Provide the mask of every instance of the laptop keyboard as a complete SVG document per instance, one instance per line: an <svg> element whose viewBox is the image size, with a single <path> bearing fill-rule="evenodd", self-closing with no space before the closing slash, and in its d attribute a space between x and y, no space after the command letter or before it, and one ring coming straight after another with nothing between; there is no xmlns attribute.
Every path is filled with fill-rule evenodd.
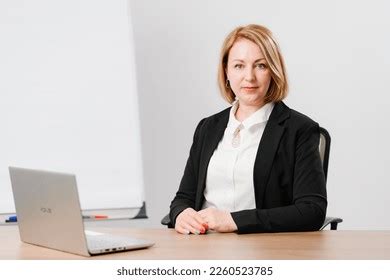
<svg viewBox="0 0 390 280"><path fill-rule="evenodd" d="M97 250L114 249L120 250L125 249L124 247L136 245L139 245L142 241L134 238L117 236L106 234L98 235L94 235L86 234L87 243L90 250Z"/></svg>

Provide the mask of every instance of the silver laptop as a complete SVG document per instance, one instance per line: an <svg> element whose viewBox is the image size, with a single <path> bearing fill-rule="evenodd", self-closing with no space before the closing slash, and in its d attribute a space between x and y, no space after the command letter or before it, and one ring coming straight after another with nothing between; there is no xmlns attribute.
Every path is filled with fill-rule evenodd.
<svg viewBox="0 0 390 280"><path fill-rule="evenodd" d="M15 205L21 241L28 243L58 250L85 256L136 249L146 248L153 245L153 242L121 236L112 235L85 231L79 199L75 175L68 174L12 167L9 167Z"/></svg>

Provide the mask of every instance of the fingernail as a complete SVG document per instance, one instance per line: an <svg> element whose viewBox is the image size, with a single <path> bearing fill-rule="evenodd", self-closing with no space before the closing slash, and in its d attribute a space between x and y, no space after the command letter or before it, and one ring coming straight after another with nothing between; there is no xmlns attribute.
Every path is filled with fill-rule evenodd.
<svg viewBox="0 0 390 280"><path fill-rule="evenodd" d="M189 235L190 233L189 229L188 231L187 229L185 232L186 235Z"/></svg>
<svg viewBox="0 0 390 280"><path fill-rule="evenodd" d="M206 228L201 228L200 233L204 234L206 230L204 229Z"/></svg>

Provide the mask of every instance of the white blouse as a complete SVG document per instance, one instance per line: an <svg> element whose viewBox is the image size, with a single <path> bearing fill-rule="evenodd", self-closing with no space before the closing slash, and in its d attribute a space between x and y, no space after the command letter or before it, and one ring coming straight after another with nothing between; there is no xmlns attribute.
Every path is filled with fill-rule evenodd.
<svg viewBox="0 0 390 280"><path fill-rule="evenodd" d="M241 123L235 117L235 113L238 107L238 101L235 101L230 111L229 121L222 138L212 156L208 166L205 191L204 192L205 200L202 208L214 207L231 212L256 208L253 179L253 169L259 143L263 134L265 127L275 103L268 103L251 115Z"/></svg>

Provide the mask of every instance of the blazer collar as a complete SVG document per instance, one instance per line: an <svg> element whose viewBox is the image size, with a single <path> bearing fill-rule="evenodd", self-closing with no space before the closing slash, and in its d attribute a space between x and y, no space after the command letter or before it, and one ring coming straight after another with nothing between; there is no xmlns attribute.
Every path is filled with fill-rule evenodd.
<svg viewBox="0 0 390 280"><path fill-rule="evenodd" d="M265 191L268 181L272 165L281 139L285 129L283 122L290 116L290 109L282 102L276 103L268 121L260 141L255 160L253 178L255 188L256 208L261 209L263 205Z"/></svg>
<svg viewBox="0 0 390 280"><path fill-rule="evenodd" d="M286 119L290 117L290 109L284 102L280 101L280 102L275 103L275 105L269 119L269 122L273 122L280 123L284 121Z"/></svg>
<svg viewBox="0 0 390 280"><path fill-rule="evenodd" d="M272 163L275 154L285 127L280 124L290 115L290 109L282 102L276 102L268 121L261 139L256 156L254 168L254 177L253 177L255 188L256 204L257 208L261 208L265 188ZM205 183L207 172L209 162L223 135L228 123L229 118L230 106L212 119L206 131L204 144L202 148L199 166L199 176L195 206L195 210L200 210L202 206L204 199L203 193L205 188Z"/></svg>

